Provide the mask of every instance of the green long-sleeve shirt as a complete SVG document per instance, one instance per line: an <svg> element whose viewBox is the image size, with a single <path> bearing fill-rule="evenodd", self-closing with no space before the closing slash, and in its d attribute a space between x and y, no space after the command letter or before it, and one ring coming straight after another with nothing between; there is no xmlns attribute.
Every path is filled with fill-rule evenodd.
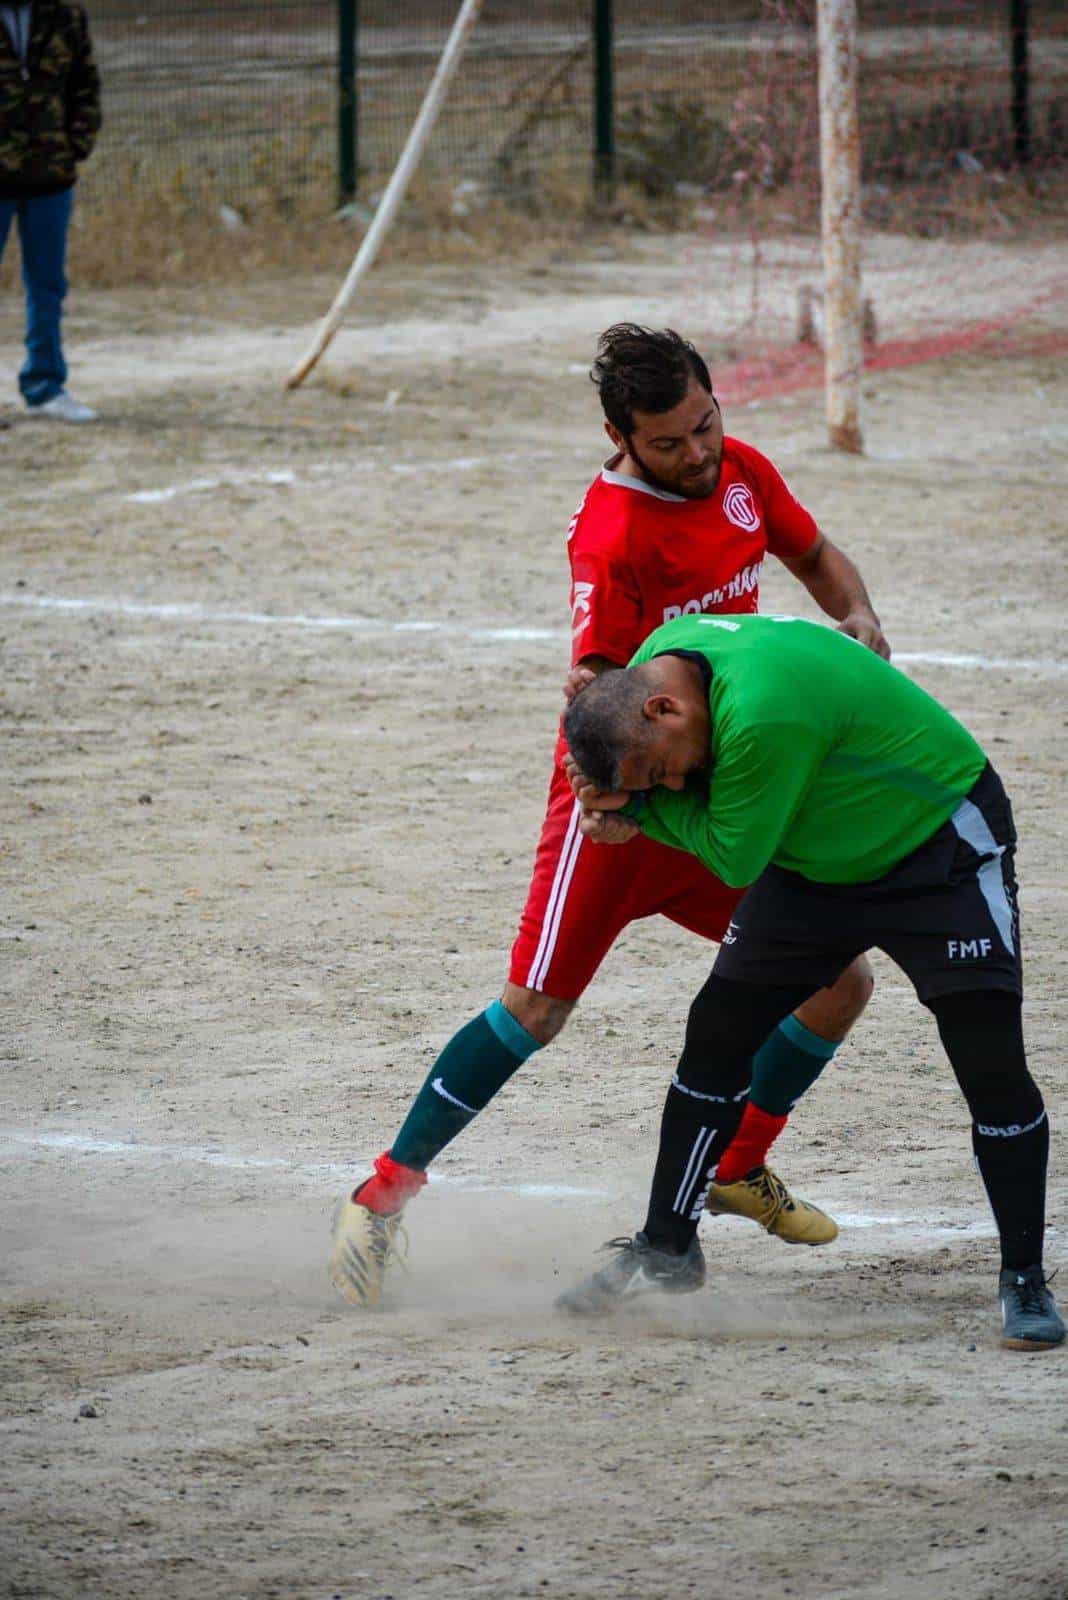
<svg viewBox="0 0 1068 1600"><path fill-rule="evenodd" d="M881 877L945 823L981 773L986 757L972 736L931 696L869 650L836 630L800 619L758 615L731 617L685 616L652 632L633 657L632 665L667 652L688 652L705 659L710 670L711 751L709 768L678 793L659 786L650 791L638 824L649 837L693 854L727 884L739 887L752 883L770 862L820 883L863 883Z"/></svg>

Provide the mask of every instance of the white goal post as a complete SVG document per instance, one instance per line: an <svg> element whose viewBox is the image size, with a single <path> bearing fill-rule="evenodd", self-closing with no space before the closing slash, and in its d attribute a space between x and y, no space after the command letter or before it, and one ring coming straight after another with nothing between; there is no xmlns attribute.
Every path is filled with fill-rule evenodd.
<svg viewBox="0 0 1068 1600"><path fill-rule="evenodd" d="M857 453L864 449L860 421L860 395L863 370L863 314L861 288L860 136L857 103L857 0L818 0L819 78L822 243L824 268L824 341L826 408L831 448Z"/></svg>
<svg viewBox="0 0 1068 1600"><path fill-rule="evenodd" d="M430 85L400 157L342 286L321 324L309 349L289 374L286 389L296 388L310 372L333 338L360 281L372 265L391 226L416 168L470 34L477 20L483 0L463 0Z"/></svg>

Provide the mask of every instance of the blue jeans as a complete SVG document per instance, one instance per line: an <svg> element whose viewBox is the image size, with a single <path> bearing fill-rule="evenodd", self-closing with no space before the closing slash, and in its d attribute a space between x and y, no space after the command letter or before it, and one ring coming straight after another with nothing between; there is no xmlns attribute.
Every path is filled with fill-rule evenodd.
<svg viewBox="0 0 1068 1600"><path fill-rule="evenodd" d="M46 403L64 388L68 372L62 351L60 331L62 304L68 287L65 275L66 240L73 202L73 189L61 193L13 200L0 198L0 258L13 220L17 220L21 249L26 305L26 338L27 358L19 374L20 392L29 407Z"/></svg>

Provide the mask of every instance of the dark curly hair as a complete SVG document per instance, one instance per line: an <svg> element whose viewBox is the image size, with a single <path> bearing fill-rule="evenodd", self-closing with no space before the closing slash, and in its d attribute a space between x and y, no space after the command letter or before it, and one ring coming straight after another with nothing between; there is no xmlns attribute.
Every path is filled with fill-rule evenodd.
<svg viewBox="0 0 1068 1600"><path fill-rule="evenodd" d="M712 382L706 363L692 344L671 329L653 330L631 323L618 323L605 330L599 338L597 355L589 376L598 389L606 419L627 439L632 433L634 410L656 414L671 410L683 400L692 376L712 395Z"/></svg>

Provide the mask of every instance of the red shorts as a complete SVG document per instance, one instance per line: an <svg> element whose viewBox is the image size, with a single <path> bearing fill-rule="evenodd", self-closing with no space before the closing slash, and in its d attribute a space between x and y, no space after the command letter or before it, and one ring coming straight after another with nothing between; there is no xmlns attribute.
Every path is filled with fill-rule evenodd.
<svg viewBox="0 0 1068 1600"><path fill-rule="evenodd" d="M640 836L623 845L594 844L579 833L579 808L562 769L556 767L550 787L547 811L536 855L529 894L512 951L509 978L511 983L565 1000L579 999L622 929L630 922L658 913L706 939L720 941L744 891L727 887L691 855Z"/></svg>

